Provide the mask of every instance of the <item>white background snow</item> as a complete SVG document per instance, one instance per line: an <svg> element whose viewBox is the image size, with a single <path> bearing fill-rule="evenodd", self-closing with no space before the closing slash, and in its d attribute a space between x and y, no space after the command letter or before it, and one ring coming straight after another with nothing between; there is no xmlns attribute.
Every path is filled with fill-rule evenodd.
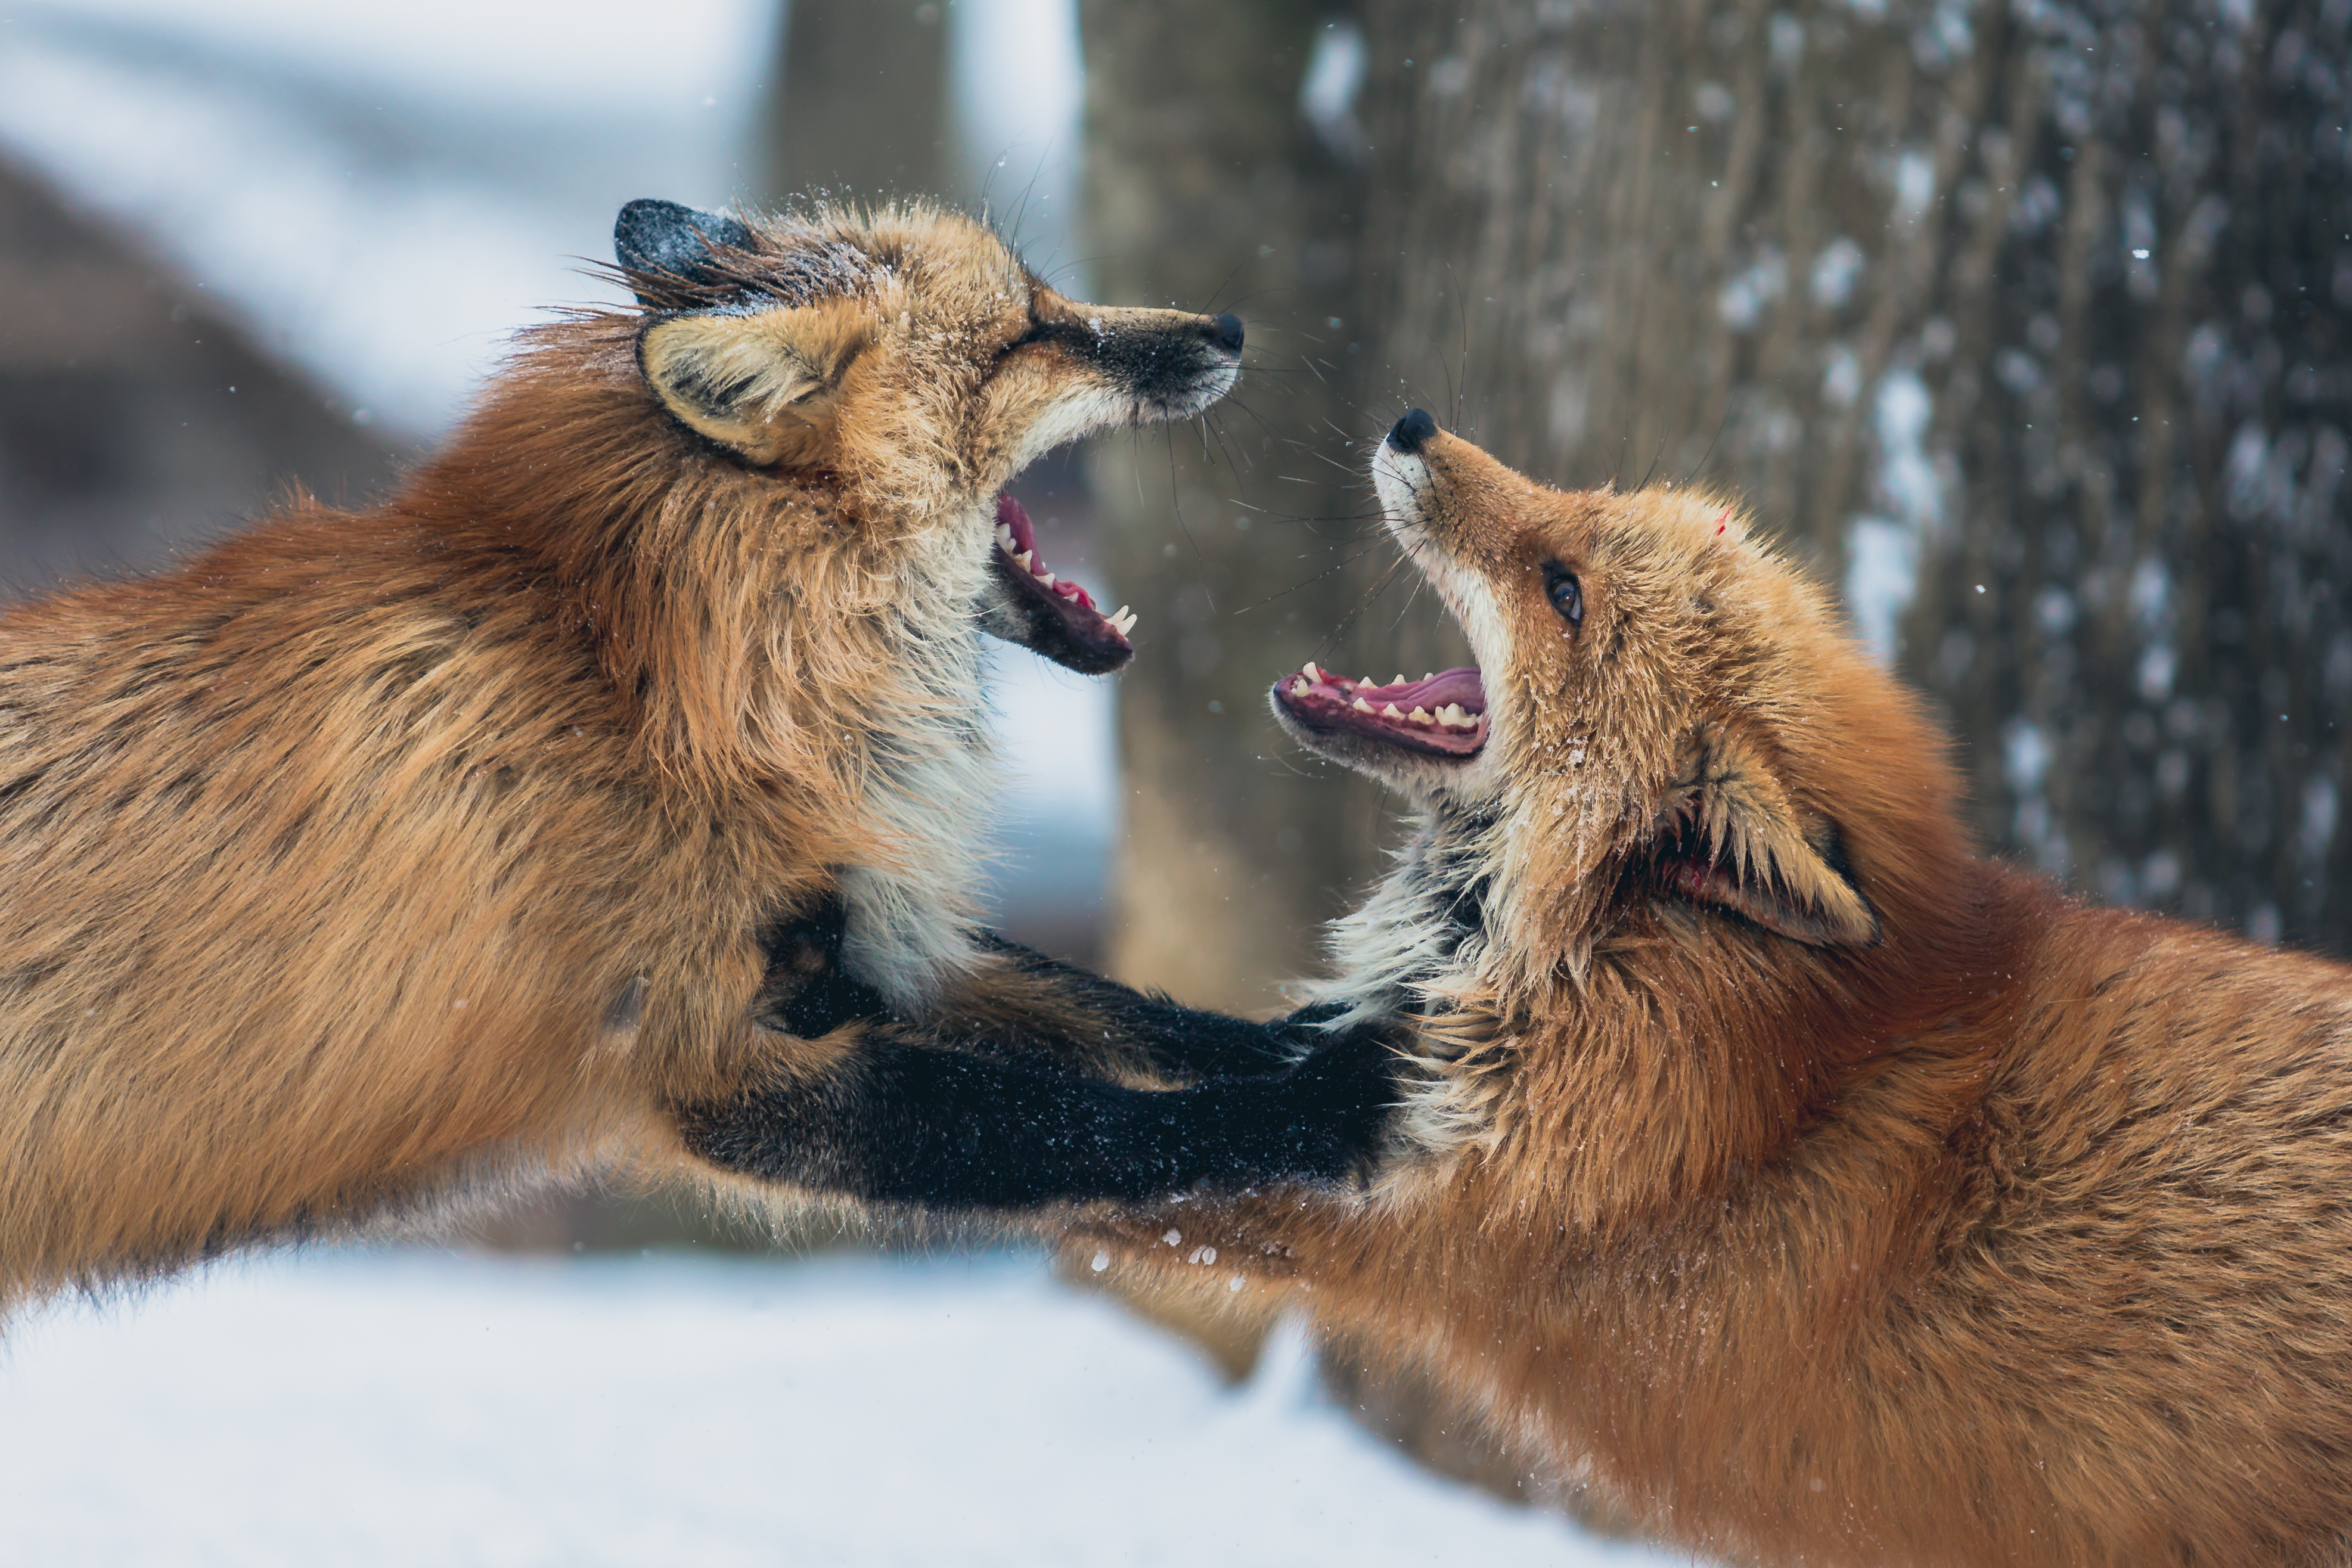
<svg viewBox="0 0 2352 1568"><path fill-rule="evenodd" d="M1035 1258L516 1260L405 1253L331 1252L223 1267L127 1305L51 1307L16 1325L0 1354L0 1568L631 1568L842 1564L971 1568L1157 1564L1637 1568L1687 1560L1581 1535L1558 1515L1509 1506L1426 1474L1324 1402L1299 1339L1281 1337L1251 1383L1228 1391L1194 1355L1101 1300L1056 1286Z"/></svg>

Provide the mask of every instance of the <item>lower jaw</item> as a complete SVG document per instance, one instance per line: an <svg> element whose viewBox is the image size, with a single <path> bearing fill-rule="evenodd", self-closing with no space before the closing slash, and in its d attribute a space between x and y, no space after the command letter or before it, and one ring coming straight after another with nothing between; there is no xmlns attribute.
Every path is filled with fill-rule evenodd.
<svg viewBox="0 0 2352 1568"><path fill-rule="evenodd" d="M1122 668L1133 659L1133 646L1105 617L1037 588L1022 570L999 551L992 565L998 602L982 616L983 626L996 635L1074 671L1088 674L1106 674Z"/></svg>
<svg viewBox="0 0 2352 1568"><path fill-rule="evenodd" d="M1312 663L1276 683L1270 695L1276 709L1311 748L1347 751L1347 760L1370 763L1385 756L1422 770L1469 765L1482 754L1491 732L1481 685L1475 670L1454 670L1416 682L1394 682L1385 686L1323 674Z"/></svg>
<svg viewBox="0 0 2352 1568"><path fill-rule="evenodd" d="M1051 575L1040 554L1035 530L1018 501L1008 493L1000 495L990 565L993 581L992 599L981 605L981 624L993 634L1081 674L1102 674L1122 668L1134 655L1127 634L1135 619L1123 608L1114 615L1104 616L1083 588Z"/></svg>

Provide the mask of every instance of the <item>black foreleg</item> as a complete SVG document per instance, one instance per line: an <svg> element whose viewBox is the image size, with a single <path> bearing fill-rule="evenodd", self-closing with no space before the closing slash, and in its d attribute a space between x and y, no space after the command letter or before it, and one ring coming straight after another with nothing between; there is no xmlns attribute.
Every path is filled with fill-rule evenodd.
<svg viewBox="0 0 2352 1568"><path fill-rule="evenodd" d="M751 1093L729 1103L679 1108L678 1119L688 1149L720 1168L876 1200L917 1203L941 1209L1006 1208L1085 1199L1143 1200L1212 1184L1226 1190L1278 1182L1343 1183L1365 1170L1375 1158L1394 1096L1391 1052L1373 1030L1331 1039L1311 1056L1275 1071L1160 1092L1123 1088L1044 1064L1006 1061L870 1036L846 1051L824 1075L803 1084Z"/></svg>
<svg viewBox="0 0 2352 1568"><path fill-rule="evenodd" d="M1267 1023L1183 1007L1161 994L1139 991L984 932L982 966L942 996L935 1011L888 1020L896 1037L999 1057L1032 1056L1102 1077L1147 1073L1177 1081L1278 1071L1324 1044L1326 1032L1314 1027L1344 1009L1335 1007L1312 1008ZM847 973L841 959L845 917L838 902L829 900L803 913L779 920L760 933L769 971L752 1017L766 1027L805 1039L816 1039L853 1020L875 1018L885 1010L879 995Z"/></svg>
<svg viewBox="0 0 2352 1568"><path fill-rule="evenodd" d="M1016 1044L1071 1063L1097 1055L1141 1062L1161 1077L1183 1080L1277 1071L1325 1043L1326 1033L1313 1027L1346 1010L1340 1006L1322 1004L1266 1023L1186 1007L1159 992L1141 991L1034 951L992 933L983 943L1007 967L1003 974L980 976L965 1008L950 998L936 1037L951 1044L959 1035Z"/></svg>

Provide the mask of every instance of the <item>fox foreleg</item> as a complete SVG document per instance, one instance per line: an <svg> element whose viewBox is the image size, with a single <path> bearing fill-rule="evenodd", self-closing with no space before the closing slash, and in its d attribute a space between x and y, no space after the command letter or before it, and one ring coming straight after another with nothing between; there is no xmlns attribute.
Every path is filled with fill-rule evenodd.
<svg viewBox="0 0 2352 1568"><path fill-rule="evenodd" d="M1312 1054L1273 1071L1208 1080L1181 1090L1134 1089L1040 1061L1009 1060L893 1037L887 1019L845 1025L828 1067L796 1082L752 1091L724 1103L679 1107L676 1113L687 1149L722 1170L879 1201L914 1203L938 1209L1006 1208L1093 1199L1142 1200L1208 1186L1232 1190L1277 1183L1344 1184L1363 1176L1378 1158L1395 1093L1394 1054L1377 1029L1335 1036Z"/></svg>
<svg viewBox="0 0 2352 1568"><path fill-rule="evenodd" d="M826 1046L790 1078L757 1083L731 1098L675 1108L684 1142L693 1155L726 1171L867 1198L956 1210L1105 1198L1139 1200L1212 1184L1227 1190L1281 1182L1339 1184L1361 1176L1377 1161L1396 1090L1397 1056L1380 1025L1329 1034L1310 1013L1263 1024L1183 1008L997 940L983 967L931 1017L900 1018L841 967L841 913L824 906L767 934L768 980L753 1016L760 1026ZM1136 1083L1136 1077L1199 1080L1176 1090Z"/></svg>
<svg viewBox="0 0 2352 1568"><path fill-rule="evenodd" d="M1327 1034L1315 1026L1345 1009L1336 1005L1308 1009L1264 1023L1181 1006L1161 993L1139 991L989 934L985 938L992 961L944 1003L937 1019L923 1020L942 1042L971 1050L972 1042L990 1041L1037 1052L1066 1065L1089 1064L1107 1076L1141 1075L1174 1082L1278 1071L1324 1045Z"/></svg>

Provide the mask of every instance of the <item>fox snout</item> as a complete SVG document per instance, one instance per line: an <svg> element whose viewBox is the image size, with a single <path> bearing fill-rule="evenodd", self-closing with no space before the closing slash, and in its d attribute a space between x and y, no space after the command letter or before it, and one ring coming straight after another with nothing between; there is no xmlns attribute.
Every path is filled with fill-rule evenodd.
<svg viewBox="0 0 2352 1568"><path fill-rule="evenodd" d="M1228 392L1236 380L1245 334L1243 323L1230 312L1207 317L1175 310L1074 306L1068 315L1040 322L1034 332L1038 340L1056 344L1132 400L1142 417L1158 420L1190 417L1205 410Z"/></svg>
<svg viewBox="0 0 2352 1568"><path fill-rule="evenodd" d="M1400 418L1379 444L1371 466L1375 485L1391 529L1424 529L1456 550L1479 547L1501 520L1516 517L1538 487L1471 443L1442 429L1427 412L1415 408Z"/></svg>

